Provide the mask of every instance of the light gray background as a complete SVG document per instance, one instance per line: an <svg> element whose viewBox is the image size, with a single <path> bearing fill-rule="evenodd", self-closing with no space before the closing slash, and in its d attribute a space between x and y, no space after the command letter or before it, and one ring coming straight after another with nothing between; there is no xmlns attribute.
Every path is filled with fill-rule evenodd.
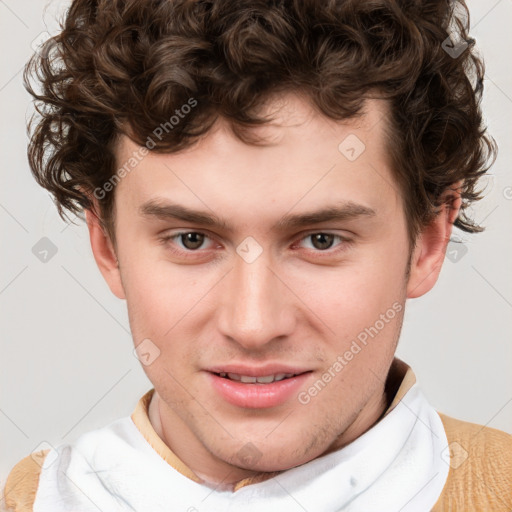
<svg viewBox="0 0 512 512"><path fill-rule="evenodd" d="M67 225L59 218L50 196L34 182L27 165L25 120L31 111L30 100L22 85L22 68L32 52L31 42L43 31L55 32L54 16L66 2L0 0L0 50L1 161L0 220L2 229L0 289L1 332L0 413L0 484L2 489L10 467L45 441L53 445L73 441L78 435L131 413L141 395L152 387L134 356L125 304L113 296L98 271L92 255L85 224ZM474 36L486 60L484 114L490 130L500 146L500 155L489 176L487 197L474 208L474 217L488 226L486 232L470 236L460 233L468 251L455 263L446 259L438 284L427 296L409 301L397 355L412 366L427 397L437 409L452 416L512 432L512 270L512 140L512 76L509 63L512 46L512 0L492 2L469 1ZM35 257L31 248L43 237L49 237L59 250L46 264ZM43 8L49 5L43 20Z"/></svg>

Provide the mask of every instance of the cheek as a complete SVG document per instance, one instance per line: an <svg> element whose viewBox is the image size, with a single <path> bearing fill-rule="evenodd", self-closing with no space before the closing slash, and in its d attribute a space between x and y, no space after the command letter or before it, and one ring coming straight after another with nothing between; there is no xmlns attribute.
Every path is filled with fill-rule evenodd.
<svg viewBox="0 0 512 512"><path fill-rule="evenodd" d="M306 303L309 309L313 311L320 320L319 327L325 334L331 352L330 359L351 349L358 354L352 357L361 363L379 355L386 358L393 349L400 326L405 297L405 279L406 255L374 249L378 257L368 256L345 266L330 269L315 281L315 287L305 283L301 296L307 297ZM365 349L372 346L372 350Z"/></svg>
<svg viewBox="0 0 512 512"><path fill-rule="evenodd" d="M152 375L151 380L163 371L162 367L170 369L175 373L187 368L187 361L195 360L193 354L196 349L197 329L200 321L201 307L205 304L204 295L208 289L214 286L217 277L213 275L206 281L204 271L201 277L191 266L178 266L153 255L139 251L131 256L123 267L122 274L125 288L130 326L135 346L147 339L155 344L160 353L158 361L144 368L148 376Z"/></svg>
<svg viewBox="0 0 512 512"><path fill-rule="evenodd" d="M165 338L167 334L190 307L188 300L194 287L190 280L185 281L182 274L176 270L172 273L172 265L168 262L157 259L152 253L147 254L141 250L134 250L126 259L122 267L121 272L126 295L130 324L135 343L137 343L139 338L148 338L158 340Z"/></svg>
<svg viewBox="0 0 512 512"><path fill-rule="evenodd" d="M405 268L397 264L396 268L378 265L367 265L361 268L351 267L335 269L323 278L324 285L308 286L307 291L303 296L308 298L308 305L335 331L341 327L344 332L348 328L377 320L380 314L385 313L397 301L403 301L405 281L404 276Z"/></svg>
<svg viewBox="0 0 512 512"><path fill-rule="evenodd" d="M167 389L171 397L168 404L183 405L190 395L183 392L183 388L179 383L184 382L190 369L190 361L194 361L198 358L193 354L197 351L191 320L194 314L193 303L197 302L196 293L192 293L189 288L184 291L185 282L177 272L169 272L170 264L156 263L147 268L133 267L127 268L128 279L127 306L134 346L146 346L154 359L147 365L141 360L143 370L156 389L164 394ZM195 391L190 387L189 392Z"/></svg>

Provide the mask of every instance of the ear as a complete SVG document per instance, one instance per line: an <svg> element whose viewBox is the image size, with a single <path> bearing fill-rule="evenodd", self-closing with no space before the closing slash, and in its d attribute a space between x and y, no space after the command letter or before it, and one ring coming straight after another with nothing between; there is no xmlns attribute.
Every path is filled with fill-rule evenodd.
<svg viewBox="0 0 512 512"><path fill-rule="evenodd" d="M441 204L440 211L432 222L422 230L418 237L411 261L410 275L407 287L407 298L415 298L423 295L432 289L438 278L443 264L447 246L452 232L453 225L458 215L461 204L460 190L463 182L459 181L446 190L441 197Z"/></svg>
<svg viewBox="0 0 512 512"><path fill-rule="evenodd" d="M99 211L96 206L85 211L90 238L91 246L94 257L99 269L112 292L120 299L125 299L124 289L122 283L118 261L112 242L103 227L96 211Z"/></svg>

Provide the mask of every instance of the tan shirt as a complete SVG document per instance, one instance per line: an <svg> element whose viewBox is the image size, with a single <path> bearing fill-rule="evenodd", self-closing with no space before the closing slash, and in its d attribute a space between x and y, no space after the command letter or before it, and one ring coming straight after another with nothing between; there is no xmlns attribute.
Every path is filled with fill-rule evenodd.
<svg viewBox="0 0 512 512"><path fill-rule="evenodd" d="M499 430L459 420L439 413L447 435L451 457L449 474L442 493L433 509L433 512L455 511L472 512L512 512L512 436ZM38 485L42 463L49 450L42 450L24 458L16 464L9 474L4 490L4 497L7 510L15 512L32 512ZM154 391L154 387L140 398L131 417L136 426L155 451L171 466L185 476L200 483L201 479L185 464L176 456L157 434L150 420L149 407ZM416 381L413 371L405 362L395 358L389 374L386 390L391 402L385 414L393 409ZM235 486L234 491L246 486L272 477L277 473L263 473L241 480Z"/></svg>

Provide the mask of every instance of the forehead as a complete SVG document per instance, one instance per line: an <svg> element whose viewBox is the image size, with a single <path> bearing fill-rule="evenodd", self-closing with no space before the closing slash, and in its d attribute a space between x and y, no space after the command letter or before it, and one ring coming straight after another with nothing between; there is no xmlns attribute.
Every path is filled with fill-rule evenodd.
<svg viewBox="0 0 512 512"><path fill-rule="evenodd" d="M340 201L356 203L381 212L396 208L401 200L390 169L386 133L388 104L381 100L367 100L363 115L355 119L335 121L319 113L304 99L292 94L276 98L264 108L275 118L273 122L251 129L266 142L262 145L250 145L238 139L231 130L228 122L221 118L204 137L191 146L176 153L147 153L121 181L115 193L136 208L156 198L167 198L193 208L226 213L222 216L239 215L241 220L250 213L274 218L292 209L310 211L323 203L331 205ZM117 149L118 167L128 161L141 147L123 135Z"/></svg>

